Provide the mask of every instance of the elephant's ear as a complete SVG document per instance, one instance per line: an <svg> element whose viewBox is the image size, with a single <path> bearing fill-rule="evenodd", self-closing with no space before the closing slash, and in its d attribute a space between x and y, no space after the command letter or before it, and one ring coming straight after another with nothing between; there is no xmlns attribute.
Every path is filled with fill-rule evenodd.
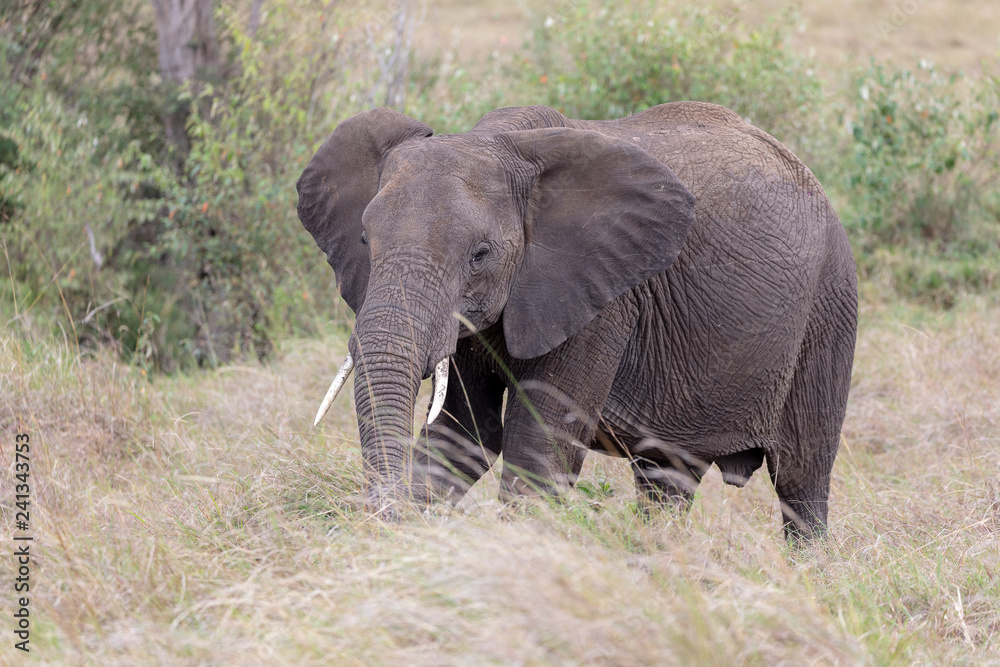
<svg viewBox="0 0 1000 667"><path fill-rule="evenodd" d="M315 154L297 182L298 202L298 217L325 254L335 272L341 294L352 310L359 313L365 297L370 269L368 249L362 242L362 214L378 191L380 162L389 150L408 139L428 137L433 133L428 126L393 110L380 108L360 113L342 122Z"/></svg>
<svg viewBox="0 0 1000 667"><path fill-rule="evenodd" d="M694 197L669 168L635 145L590 131L559 128L510 132L497 136L511 145L521 158L535 166L525 217L525 255L504 312L504 331L509 352L516 358L531 358L547 353L588 324L608 303L634 286L666 270L678 256L694 218Z"/></svg>

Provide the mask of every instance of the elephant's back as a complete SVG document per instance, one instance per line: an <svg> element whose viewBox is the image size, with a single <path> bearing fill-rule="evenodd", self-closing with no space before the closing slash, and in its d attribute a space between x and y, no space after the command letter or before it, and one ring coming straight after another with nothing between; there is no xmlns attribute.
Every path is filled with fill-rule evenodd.
<svg viewBox="0 0 1000 667"><path fill-rule="evenodd" d="M602 121L568 121L577 129L593 130L637 145L671 168L696 196L705 194L706 186L719 181L736 183L750 176L784 182L806 192L819 193L826 204L826 198L822 186L805 164L779 141L766 132L747 122L735 112L716 104L689 101L658 105L626 118Z"/></svg>
<svg viewBox="0 0 1000 667"><path fill-rule="evenodd" d="M739 115L719 105L697 102L677 102L653 107L631 117L609 121L571 121L582 129L595 130L638 145L667 166L696 197L695 220L688 242L676 264L680 270L696 273L706 288L713 278L723 284L737 280L752 282L774 282L781 293L800 295L814 285L820 273L831 269L829 260L843 254L847 236L819 181L799 158L773 137L743 120Z"/></svg>

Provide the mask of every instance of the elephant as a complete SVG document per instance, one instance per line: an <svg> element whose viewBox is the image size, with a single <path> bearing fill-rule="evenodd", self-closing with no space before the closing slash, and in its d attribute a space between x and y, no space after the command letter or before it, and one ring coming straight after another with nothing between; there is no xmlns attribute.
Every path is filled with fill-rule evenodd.
<svg viewBox="0 0 1000 667"><path fill-rule="evenodd" d="M831 473L845 416L857 327L857 272L847 235L816 177L786 146L723 106L677 101L614 120L575 120L542 105L489 111L469 132L436 136L429 126L392 109L371 109L342 121L317 151L297 181L299 218L333 267L340 294L356 315L347 358L317 417L317 423L351 371L365 477L365 508L388 517L435 499L456 501L503 455L500 498L507 503L527 495L560 496L575 484L589 449L629 458L641 507L688 506L701 476L715 463L727 483L742 486L765 461L781 507L785 537L791 542L821 536L826 530ZM434 395L426 426L414 438L413 413L420 382L434 375Z"/></svg>

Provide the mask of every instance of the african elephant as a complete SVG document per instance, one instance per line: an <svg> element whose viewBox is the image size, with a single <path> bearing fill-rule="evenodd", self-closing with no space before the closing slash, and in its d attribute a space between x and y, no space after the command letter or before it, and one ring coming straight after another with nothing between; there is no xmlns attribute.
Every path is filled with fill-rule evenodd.
<svg viewBox="0 0 1000 667"><path fill-rule="evenodd" d="M848 239L817 178L783 144L722 106L680 101L607 122L574 120L543 106L490 111L467 133L433 137L431 128L394 110L374 109L344 120L316 153L297 182L299 218L334 268L341 295L357 315L346 361L319 416L356 364L355 400L367 481L366 506L392 515L397 501L444 495L457 500L503 453L502 499L526 493L557 493L575 483L588 448L629 457L641 498L687 504L704 470L714 462L729 483L741 486L765 460L782 508L787 539L825 532L831 471L845 414L857 326L856 270ZM411 423L418 386L434 372L435 398L423 435L414 442Z"/></svg>

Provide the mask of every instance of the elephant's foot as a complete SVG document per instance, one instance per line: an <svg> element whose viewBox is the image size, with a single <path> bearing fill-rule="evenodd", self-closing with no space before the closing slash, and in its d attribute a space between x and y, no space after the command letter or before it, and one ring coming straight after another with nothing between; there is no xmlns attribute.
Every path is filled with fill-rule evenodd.
<svg viewBox="0 0 1000 667"><path fill-rule="evenodd" d="M793 545L805 543L825 535L827 527L828 503L830 484L830 472L833 460L832 456L825 460L815 461L808 467L788 456L783 462L776 456L769 455L767 460L771 479L780 503L786 541Z"/></svg>
<svg viewBox="0 0 1000 667"><path fill-rule="evenodd" d="M826 524L828 504L827 494L802 494L808 497L797 497L793 494L784 494L779 491L784 528L784 534L787 542L793 546L804 545L815 539L824 537L828 529Z"/></svg>

